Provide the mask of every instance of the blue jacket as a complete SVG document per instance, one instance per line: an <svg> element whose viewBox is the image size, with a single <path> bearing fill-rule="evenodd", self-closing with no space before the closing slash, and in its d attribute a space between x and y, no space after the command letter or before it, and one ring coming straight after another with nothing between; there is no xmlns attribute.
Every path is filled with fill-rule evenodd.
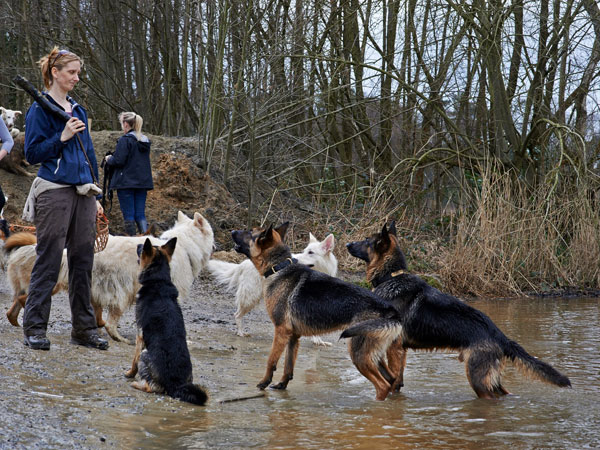
<svg viewBox="0 0 600 450"><path fill-rule="evenodd" d="M76 136L63 143L59 139L66 124L61 119L45 111L38 103L34 102L26 113L25 124L25 154L27 161L31 164L42 163L37 175L43 179L60 184L71 185L79 185L93 182L89 166ZM98 179L98 168L94 149L88 128L79 133L92 167L97 181ZM81 120L87 125L87 114L84 108L68 96L68 100L72 105L73 116ZM50 96L46 96L50 102L62 109Z"/></svg>
<svg viewBox="0 0 600 450"><path fill-rule="evenodd" d="M153 189L153 182L150 158L150 149L151 143L145 135L142 135L139 142L134 131L131 131L119 138L116 148L112 156L106 160L106 164L114 169L111 181L109 188L114 190L123 189Z"/></svg>

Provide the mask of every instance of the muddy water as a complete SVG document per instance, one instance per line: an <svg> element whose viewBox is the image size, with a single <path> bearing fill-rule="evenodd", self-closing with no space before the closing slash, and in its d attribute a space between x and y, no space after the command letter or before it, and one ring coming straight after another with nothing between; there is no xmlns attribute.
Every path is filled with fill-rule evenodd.
<svg viewBox="0 0 600 450"><path fill-rule="evenodd" d="M409 353L404 390L382 402L374 401L374 388L352 367L343 342L337 342L335 335L326 336L334 347L317 349L308 340L302 343L293 379L285 392L266 390L264 397L232 402L221 402L259 393L255 386L263 374L271 337L271 326L262 307L249 314L245 323L252 336L243 338L234 335L232 300L201 283L183 305L196 381L206 386L212 396L207 407L195 407L161 396L145 394L132 389L121 374L128 368L133 347L114 343L106 353L74 347L68 343L69 317L66 298L55 301L49 335L53 343L50 352L33 352L22 348L20 331L0 321L0 448L165 448L178 449L213 448L323 449L450 448L592 448L600 446L600 330L600 301L596 299L528 299L470 302L488 314L508 336L520 342L530 353L547 361L570 377L574 389L563 390L524 378L509 364L505 371L504 386L514 394L498 401L478 400L468 385L462 364L450 353ZM120 323L123 333L133 335L131 311Z"/></svg>

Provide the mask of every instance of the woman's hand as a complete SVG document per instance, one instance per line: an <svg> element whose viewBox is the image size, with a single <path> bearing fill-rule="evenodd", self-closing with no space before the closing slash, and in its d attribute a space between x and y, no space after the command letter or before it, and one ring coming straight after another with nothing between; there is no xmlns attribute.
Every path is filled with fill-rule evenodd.
<svg viewBox="0 0 600 450"><path fill-rule="evenodd" d="M102 215L104 211L102 206L100 202L100 201L97 200L97 216Z"/></svg>
<svg viewBox="0 0 600 450"><path fill-rule="evenodd" d="M64 129L63 130L60 138L61 142L65 142L72 138L76 134L86 129L85 125L82 121L75 117L73 117L67 121Z"/></svg>

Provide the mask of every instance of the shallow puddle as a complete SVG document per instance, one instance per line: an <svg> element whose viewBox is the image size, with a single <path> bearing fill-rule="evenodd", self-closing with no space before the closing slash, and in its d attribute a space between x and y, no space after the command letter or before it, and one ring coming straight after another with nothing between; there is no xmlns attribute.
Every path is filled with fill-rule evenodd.
<svg viewBox="0 0 600 450"><path fill-rule="evenodd" d="M573 389L561 389L524 378L508 362L503 385L514 394L497 401L477 399L455 354L409 352L403 392L377 403L372 385L358 373L349 360L345 344L334 335L325 337L335 344L329 348L316 348L307 340L302 341L294 377L285 392L266 390L264 397L221 403L260 393L254 386L261 379L270 346L271 328L262 309L254 312L262 328L250 337L236 337L231 326L214 325L187 329L196 381L208 388L211 398L207 407L195 407L161 396L135 392L121 374L128 368L133 347L113 343L107 353L89 352L67 344L68 324L58 328L51 352L35 353L22 349L19 332L2 324L3 348L7 342L12 351L0 352L0 365L2 434L0 448L162 448L179 449L226 448L313 449L462 448L591 448L600 446L600 329L599 299L519 299L469 302L489 315L506 335L522 344L528 352L548 362L571 378ZM282 360L274 380L281 376Z"/></svg>

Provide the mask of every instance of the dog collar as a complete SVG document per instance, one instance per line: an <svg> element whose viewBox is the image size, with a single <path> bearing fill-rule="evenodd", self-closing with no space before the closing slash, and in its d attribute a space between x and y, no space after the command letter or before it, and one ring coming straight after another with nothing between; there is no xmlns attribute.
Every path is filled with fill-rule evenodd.
<svg viewBox="0 0 600 450"><path fill-rule="evenodd" d="M297 259L293 258L287 258L286 260L274 266L273 266L265 272L264 277L266 278L272 275L290 265L297 262Z"/></svg>
<svg viewBox="0 0 600 450"><path fill-rule="evenodd" d="M372 286L375 288L376 287L394 278L403 274L409 273L405 270L401 269L394 272L386 274L380 277L376 277L370 281Z"/></svg>

